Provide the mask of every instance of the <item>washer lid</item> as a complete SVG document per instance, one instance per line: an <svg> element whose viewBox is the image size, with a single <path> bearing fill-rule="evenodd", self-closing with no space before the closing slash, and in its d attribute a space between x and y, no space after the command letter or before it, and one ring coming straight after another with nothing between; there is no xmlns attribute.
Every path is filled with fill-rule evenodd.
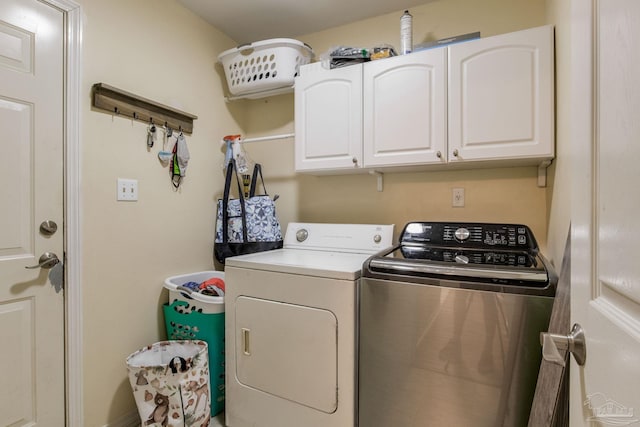
<svg viewBox="0 0 640 427"><path fill-rule="evenodd" d="M267 271L278 272L353 281L360 277L363 263L371 254L331 252L299 249L291 249L285 248L275 250L227 258L225 267L236 267Z"/></svg>

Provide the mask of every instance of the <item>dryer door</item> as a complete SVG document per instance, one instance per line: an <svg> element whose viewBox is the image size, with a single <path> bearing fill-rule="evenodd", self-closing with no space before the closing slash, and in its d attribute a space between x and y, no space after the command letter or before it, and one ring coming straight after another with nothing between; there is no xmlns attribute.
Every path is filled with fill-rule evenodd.
<svg viewBox="0 0 640 427"><path fill-rule="evenodd" d="M237 298L235 306L236 334L236 375L239 382L246 386L328 413L334 413L337 408L337 319L331 311L292 304L242 296Z"/></svg>

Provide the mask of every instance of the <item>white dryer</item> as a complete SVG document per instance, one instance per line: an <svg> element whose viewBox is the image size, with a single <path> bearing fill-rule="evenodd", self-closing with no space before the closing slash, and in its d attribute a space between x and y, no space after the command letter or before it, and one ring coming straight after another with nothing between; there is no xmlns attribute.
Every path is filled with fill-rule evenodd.
<svg viewBox="0 0 640 427"><path fill-rule="evenodd" d="M357 296L362 264L368 257L392 245L394 225L290 223L285 234L283 249L228 258L225 266L226 355L226 424L231 427L352 427L356 424L357 380Z"/></svg>

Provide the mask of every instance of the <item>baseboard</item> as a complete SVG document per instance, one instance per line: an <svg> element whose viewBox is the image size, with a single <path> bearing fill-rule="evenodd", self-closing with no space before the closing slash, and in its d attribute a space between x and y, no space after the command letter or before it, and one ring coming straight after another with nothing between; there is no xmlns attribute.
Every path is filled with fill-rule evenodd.
<svg viewBox="0 0 640 427"><path fill-rule="evenodd" d="M139 415L137 409L105 425L104 427L140 427L141 423Z"/></svg>

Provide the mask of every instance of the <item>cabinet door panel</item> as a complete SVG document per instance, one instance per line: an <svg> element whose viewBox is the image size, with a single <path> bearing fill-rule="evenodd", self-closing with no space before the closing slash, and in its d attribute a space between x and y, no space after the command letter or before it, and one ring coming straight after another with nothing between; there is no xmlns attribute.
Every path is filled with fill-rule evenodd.
<svg viewBox="0 0 640 427"><path fill-rule="evenodd" d="M509 158L551 158L553 154L553 119L554 115L553 94L553 27L547 26L455 45L449 47L449 161L482 160Z"/></svg>
<svg viewBox="0 0 640 427"><path fill-rule="evenodd" d="M356 65L340 69L328 70L322 68L321 63L315 63L301 68L301 74L295 81L295 131L296 135L295 150L295 165L297 171L354 168L361 162L362 126L362 65Z"/></svg>
<svg viewBox="0 0 640 427"><path fill-rule="evenodd" d="M446 49L435 49L408 55L365 63L364 68L364 107L364 158L365 166L409 165L435 163L443 163L446 159L445 145L446 141L446 63Z"/></svg>

